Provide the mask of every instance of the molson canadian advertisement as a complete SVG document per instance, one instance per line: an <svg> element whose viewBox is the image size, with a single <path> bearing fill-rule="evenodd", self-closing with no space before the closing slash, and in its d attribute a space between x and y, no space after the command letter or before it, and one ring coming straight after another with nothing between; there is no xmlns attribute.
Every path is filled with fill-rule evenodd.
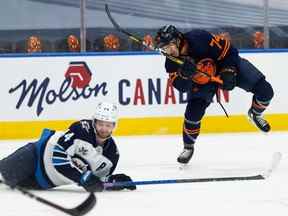
<svg viewBox="0 0 288 216"><path fill-rule="evenodd" d="M85 118L91 118L95 109L96 104L101 101L115 102L119 109L119 121L117 125L116 135L180 134L187 97L186 93L179 93L168 81L168 75L165 71L165 58L155 53L149 54L106 54L43 56L45 55L29 56L7 56L0 58L2 73L2 78L0 95L2 102L0 116L0 139L31 138L37 137L43 128L50 128L63 131L71 122ZM249 59L259 69L264 73L267 79L273 86L275 95L269 108L266 113L267 117L271 120L272 130L288 130L287 121L288 117L288 105L285 86L288 79L288 74L283 70L288 53L282 52L269 53L241 53L242 57ZM222 103L228 112L229 118L226 117L220 105L216 102L216 98L208 108L203 123L202 132L233 132L256 131L247 120L246 115L251 104L252 94L237 88L230 92L219 90L218 94Z"/></svg>

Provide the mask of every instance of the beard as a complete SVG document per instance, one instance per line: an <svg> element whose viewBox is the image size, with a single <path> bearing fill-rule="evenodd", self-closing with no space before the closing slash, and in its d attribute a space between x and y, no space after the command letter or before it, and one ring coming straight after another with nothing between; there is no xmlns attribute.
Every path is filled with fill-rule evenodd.
<svg viewBox="0 0 288 216"><path fill-rule="evenodd" d="M97 136L102 139L107 139L111 137L112 133L113 132L107 132L99 131L95 131L97 132Z"/></svg>

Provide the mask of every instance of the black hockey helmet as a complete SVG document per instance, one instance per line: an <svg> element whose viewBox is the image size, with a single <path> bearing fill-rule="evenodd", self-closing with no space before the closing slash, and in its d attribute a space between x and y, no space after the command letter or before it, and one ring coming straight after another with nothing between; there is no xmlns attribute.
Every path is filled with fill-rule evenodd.
<svg viewBox="0 0 288 216"><path fill-rule="evenodd" d="M182 38L182 34L175 26L171 25L166 25L162 27L157 31L157 33L155 39L156 47L160 48L170 43L171 42L177 41L177 39Z"/></svg>

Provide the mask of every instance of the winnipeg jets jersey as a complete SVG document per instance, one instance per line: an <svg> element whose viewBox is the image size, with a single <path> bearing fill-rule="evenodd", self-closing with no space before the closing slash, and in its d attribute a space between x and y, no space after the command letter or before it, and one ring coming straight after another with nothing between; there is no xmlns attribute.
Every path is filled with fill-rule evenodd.
<svg viewBox="0 0 288 216"><path fill-rule="evenodd" d="M49 188L61 185L75 183L79 183L81 176L85 171L90 170L97 176L104 181L107 176L111 175L114 170L115 169L119 159L119 155L117 147L113 138L111 137L106 140L105 143L100 145L96 140L96 136L97 136L94 124L92 120L82 120L72 124L66 132L57 132L46 129L44 130L40 139L38 142L37 147L38 162L35 177L42 188Z"/></svg>

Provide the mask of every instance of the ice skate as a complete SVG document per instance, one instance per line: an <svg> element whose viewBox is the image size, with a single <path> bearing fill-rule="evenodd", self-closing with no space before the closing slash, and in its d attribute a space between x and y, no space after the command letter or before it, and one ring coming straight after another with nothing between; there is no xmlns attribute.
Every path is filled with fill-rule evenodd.
<svg viewBox="0 0 288 216"><path fill-rule="evenodd" d="M261 114L257 114L253 113L252 109L249 109L248 113L248 117L251 122L255 125L256 125L257 128L264 132L269 132L271 128L269 124L263 117Z"/></svg>
<svg viewBox="0 0 288 216"><path fill-rule="evenodd" d="M194 151L194 146L191 147L193 148L184 148L184 149L180 154L177 159L178 162L182 164L187 164L189 162L193 155Z"/></svg>

